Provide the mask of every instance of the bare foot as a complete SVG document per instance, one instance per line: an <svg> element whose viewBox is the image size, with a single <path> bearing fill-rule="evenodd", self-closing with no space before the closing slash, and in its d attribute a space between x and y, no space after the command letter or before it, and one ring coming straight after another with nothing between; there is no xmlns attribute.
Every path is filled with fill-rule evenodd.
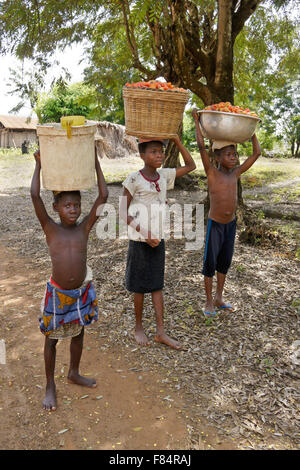
<svg viewBox="0 0 300 470"><path fill-rule="evenodd" d="M155 341L165 344L170 347L175 349L178 350L182 349L182 344L177 341L171 338L167 335L164 333L157 335L154 337Z"/></svg>
<svg viewBox="0 0 300 470"><path fill-rule="evenodd" d="M69 372L68 376L68 380L70 383L79 385L87 387L95 388L97 384L95 379L89 378L84 377L75 372Z"/></svg>
<svg viewBox="0 0 300 470"><path fill-rule="evenodd" d="M57 406L56 397L56 388L54 383L53 385L46 386L46 393L45 397L43 401L43 408L48 411L55 411Z"/></svg>
<svg viewBox="0 0 300 470"><path fill-rule="evenodd" d="M148 339L143 329L136 329L135 332L135 338L138 344L143 345L141 346L146 346L150 344Z"/></svg>

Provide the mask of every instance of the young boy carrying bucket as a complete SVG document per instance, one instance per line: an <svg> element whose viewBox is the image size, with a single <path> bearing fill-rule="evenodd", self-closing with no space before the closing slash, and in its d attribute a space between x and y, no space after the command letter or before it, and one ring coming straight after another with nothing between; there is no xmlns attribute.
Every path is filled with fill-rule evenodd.
<svg viewBox="0 0 300 470"><path fill-rule="evenodd" d="M48 214L40 195L40 175L41 167L39 150L34 154L36 161L36 165L31 184L31 196L35 211L46 237L52 264L52 274L47 285L42 307L42 315L40 319L40 330L45 335L44 354L46 378L46 393L43 403L43 409L50 411L56 410L57 405L54 375L56 351L56 346L58 339L71 337L70 354L70 366L68 374L68 382L89 387L95 387L96 383L94 379L84 377L79 374L79 366L83 346L84 326L88 325L97 320L98 312L96 294L93 286L91 269L87 265L87 250L88 236L100 213L99 207L106 202L108 195L105 181L95 151L95 165L97 176L99 194L88 215L79 224L77 221L81 213L81 198L80 191L66 191L54 193L53 209L58 213L61 223L56 223Z"/></svg>
<svg viewBox="0 0 300 470"><path fill-rule="evenodd" d="M128 225L129 244L126 271L126 289L134 293L134 306L136 319L135 338L139 345L148 345L149 342L142 325L143 306L145 293L151 293L156 317L156 332L155 341L163 343L175 349L181 349L181 344L167 335L164 329L163 320L164 305L163 297L165 257L164 226L163 222L166 203L166 192L174 187L175 178L182 176L192 171L196 168L194 161L177 136L172 139L177 146L185 162L184 166L177 168L160 168L164 158L164 142L159 139L141 139L139 145L139 153L145 165L142 169L129 175L123 183L124 188L121 206L121 216Z"/></svg>

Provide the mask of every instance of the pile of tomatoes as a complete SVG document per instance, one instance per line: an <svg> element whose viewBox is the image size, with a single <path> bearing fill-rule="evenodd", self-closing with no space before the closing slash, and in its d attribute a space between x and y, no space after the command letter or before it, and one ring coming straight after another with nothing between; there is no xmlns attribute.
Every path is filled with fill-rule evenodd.
<svg viewBox="0 0 300 470"><path fill-rule="evenodd" d="M162 91L171 91L188 92L185 89L176 87L170 82L161 82L157 80L152 80L148 81L142 81L134 83L126 83L124 87L133 88L152 89L156 89Z"/></svg>
<svg viewBox="0 0 300 470"><path fill-rule="evenodd" d="M230 102L222 102L208 106L204 108L205 110L216 111L227 112L246 115L254 117L258 117L258 116L255 112L251 112L249 108L243 108L239 106L234 106L233 104L232 106Z"/></svg>

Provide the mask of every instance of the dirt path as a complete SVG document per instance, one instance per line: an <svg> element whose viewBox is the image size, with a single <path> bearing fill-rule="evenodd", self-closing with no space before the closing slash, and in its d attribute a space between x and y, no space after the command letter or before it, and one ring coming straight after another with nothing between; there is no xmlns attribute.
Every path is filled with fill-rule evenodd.
<svg viewBox="0 0 300 470"><path fill-rule="evenodd" d="M240 244L237 236L234 258L226 283L225 295L236 307L235 315L219 315L212 321L207 321L202 313L205 297L201 272L203 250L192 252L185 250L185 240L168 240L166 253L165 324L168 332L185 344L185 351L179 352L153 342L154 328L153 310L150 301L145 302L145 327L151 342L150 348L139 348L132 337L133 317L132 298L124 288L124 270L127 247L127 240L99 240L95 229L90 235L88 258L94 274L95 285L101 308L101 321L86 330L81 372L97 378L98 388L91 390L68 384L66 379L69 357L68 342L58 344L56 375L59 407L55 413L44 412L41 407L44 391L43 338L39 331L37 320L41 299L51 268L45 239L33 210L29 192L31 169L26 170L16 161L13 171L0 172L0 340L5 339L7 354L6 364L0 364L0 448L5 449L226 449L296 449L299 425L297 407L299 375L292 357L299 330L299 265L292 252L291 256L279 247L264 249ZM202 200L202 193L174 190L169 193L169 202L183 204ZM85 215L97 196L94 188L82 195L82 211ZM110 201L117 209L121 188L110 186ZM43 190L42 197L52 217L52 195Z"/></svg>
<svg viewBox="0 0 300 470"><path fill-rule="evenodd" d="M1 269L0 284L1 292L0 297L1 313L5 312L5 319L1 316L1 336L5 338L7 362L0 366L0 417L1 421L0 438L0 448L5 449L166 449L179 449L186 446L187 432L184 419L178 411L181 406L180 397L170 406L168 401L162 401L164 391L159 384L159 377L152 373L142 374L137 370L130 370L130 365L123 360L117 347L109 351L101 351L101 342L95 341L96 330L91 327L86 330L84 350L81 368L82 372L97 379L98 385L95 390L68 384L66 377L68 369L69 341L59 342L57 349L57 358L56 377L59 407L56 412L49 413L41 409L44 385L43 339L37 327L37 316L40 304L40 300L31 287L40 285L41 272L34 267L29 259L16 258L13 252L3 245L0 248L0 261Z"/></svg>

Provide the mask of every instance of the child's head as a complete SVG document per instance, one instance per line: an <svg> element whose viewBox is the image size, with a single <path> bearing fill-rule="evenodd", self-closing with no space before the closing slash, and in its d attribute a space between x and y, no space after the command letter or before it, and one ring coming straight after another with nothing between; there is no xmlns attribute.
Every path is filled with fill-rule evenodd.
<svg viewBox="0 0 300 470"><path fill-rule="evenodd" d="M237 157L236 144L228 144L230 145L221 146L217 148L213 146L213 150L217 161L220 165L226 167L226 168L230 168L235 166L237 162Z"/></svg>
<svg viewBox="0 0 300 470"><path fill-rule="evenodd" d="M164 142L161 140L151 140L147 141L143 141L138 143L139 152L141 157L144 161L146 165L158 168L162 165L164 157Z"/></svg>
<svg viewBox="0 0 300 470"><path fill-rule="evenodd" d="M58 213L61 220L63 222L67 225L75 225L81 213L81 196L80 191L63 191L61 192L53 192L54 198L53 206L54 210Z"/></svg>

